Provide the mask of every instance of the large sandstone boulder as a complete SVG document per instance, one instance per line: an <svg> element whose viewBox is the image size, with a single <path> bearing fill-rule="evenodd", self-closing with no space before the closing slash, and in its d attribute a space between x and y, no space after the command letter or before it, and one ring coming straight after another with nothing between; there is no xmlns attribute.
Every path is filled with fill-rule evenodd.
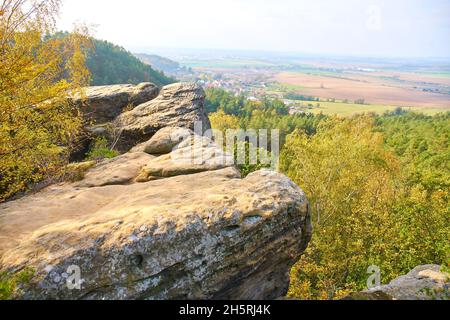
<svg viewBox="0 0 450 320"><path fill-rule="evenodd" d="M256 172L242 179L239 172L229 160L229 156L205 138L190 136L174 145L171 153L156 157L138 150L104 162L89 170L82 181L51 186L35 194L0 205L0 270L15 272L27 267L35 271L29 283L23 284L17 298L36 299L272 299L285 295L288 287L290 269L305 249L311 237L311 225L308 203L302 190L286 177L278 173L266 170ZM74 266L79 267L81 272L81 289L66 286ZM168 146L160 141L159 147L173 146L179 127L164 132L174 139L166 139ZM190 146L191 150L192 160L185 156ZM164 170L174 165L178 170Z"/></svg>
<svg viewBox="0 0 450 320"><path fill-rule="evenodd" d="M193 130L196 122L201 124L201 131L212 129L204 107L205 93L201 87L195 84L189 83L176 83L163 87L157 98L138 106L132 110L122 114L116 119L115 124L120 134L120 139L117 148L122 151L128 151L137 144L146 141L153 136L156 132L165 127L176 127L187 128Z"/></svg>
<svg viewBox="0 0 450 320"><path fill-rule="evenodd" d="M138 85L125 84L121 85L95 86L86 88L85 96L82 97L78 96L71 101L79 106L86 119L98 124L105 123L113 120L123 112L128 107L134 107L141 104L156 98L159 92L159 88L155 85L151 83L142 83Z"/></svg>

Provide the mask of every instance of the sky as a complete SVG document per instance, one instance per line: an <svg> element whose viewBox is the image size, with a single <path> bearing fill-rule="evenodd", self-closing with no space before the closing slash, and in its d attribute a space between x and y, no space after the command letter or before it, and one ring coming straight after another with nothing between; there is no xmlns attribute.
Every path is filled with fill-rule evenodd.
<svg viewBox="0 0 450 320"><path fill-rule="evenodd" d="M95 37L113 42L132 51L141 51L145 48L171 48L249 50L293 52L312 54L401 57L450 57L450 0L271 0L73 0L63 0L63 7L58 25L60 29L71 30L74 23L83 23L91 26Z"/></svg>

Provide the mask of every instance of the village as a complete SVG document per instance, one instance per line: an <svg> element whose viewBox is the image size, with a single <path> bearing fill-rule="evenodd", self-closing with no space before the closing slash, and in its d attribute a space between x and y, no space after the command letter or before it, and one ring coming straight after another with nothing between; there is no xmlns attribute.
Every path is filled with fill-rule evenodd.
<svg viewBox="0 0 450 320"><path fill-rule="evenodd" d="M211 88L223 89L236 95L244 95L248 100L257 102L266 98L279 99L290 108L290 115L309 113L308 109L320 107L320 104L309 101L300 101L296 99L289 99L283 91L278 90L277 84L273 79L275 72L265 69L231 69L199 68L191 69L184 68L175 75L182 81L191 82L195 82L206 89Z"/></svg>

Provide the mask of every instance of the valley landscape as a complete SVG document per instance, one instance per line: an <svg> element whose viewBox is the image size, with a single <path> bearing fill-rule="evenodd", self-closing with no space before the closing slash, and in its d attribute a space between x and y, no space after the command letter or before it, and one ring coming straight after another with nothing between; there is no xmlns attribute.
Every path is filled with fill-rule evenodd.
<svg viewBox="0 0 450 320"><path fill-rule="evenodd" d="M433 310L450 297L450 5L444 0L435 0L432 5L420 0L388 2L380 0L305 1L301 0L235 0L227 2L202 0L144 1L94 0L89 2L58 0L0 0L0 297L1 305L20 311L11 300L71 300L80 301L141 300L145 309L179 319L189 316L229 318L279 316L285 311L302 314L307 305L318 311L356 301L384 300L401 307L397 300L430 301ZM140 308L119 306L120 311L129 315ZM307 304L308 300L321 300L320 304ZM105 307L115 313L113 303Z"/></svg>
<svg viewBox="0 0 450 320"><path fill-rule="evenodd" d="M185 81L196 81L208 87L222 88L237 94L244 94L248 97L259 98L265 97L279 98L291 106L294 112L305 112L347 115L368 112L382 113L386 111L392 111L399 107L409 110L432 114L450 110L450 61L443 59L416 60L408 59L345 57L302 57L303 54L246 52L189 51L185 55L175 54L171 51L154 49L155 52L168 55L178 67L167 71ZM320 103L310 104L312 98ZM182 48L177 52L185 52ZM289 98L297 95L296 99ZM306 101L301 99L307 97Z"/></svg>

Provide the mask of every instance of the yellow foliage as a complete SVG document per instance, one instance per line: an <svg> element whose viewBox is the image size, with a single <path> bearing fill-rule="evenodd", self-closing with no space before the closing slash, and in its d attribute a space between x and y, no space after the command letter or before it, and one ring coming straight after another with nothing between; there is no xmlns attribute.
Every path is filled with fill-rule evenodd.
<svg viewBox="0 0 450 320"><path fill-rule="evenodd" d="M366 273L368 266L375 265L381 268L382 281L386 282L420 264L444 262L448 253L449 226L447 200L443 194L432 194L433 200L429 199L429 195L418 187L410 188L404 184L398 160L384 148L382 135L373 131L373 119L369 117L357 117L353 119L333 118L322 123L316 135L309 137L297 131L288 137L281 158L281 169L304 189L310 202L313 218L314 233L309 247L301 259L293 268L289 296L302 299L339 299L351 292L365 289L367 280L370 275Z"/></svg>
<svg viewBox="0 0 450 320"><path fill-rule="evenodd" d="M226 114L223 110L219 109L217 112L209 114L209 118L211 122L211 125L213 129L222 131L224 135L227 129L238 129L240 128L239 119L238 117L231 115Z"/></svg>
<svg viewBox="0 0 450 320"><path fill-rule="evenodd" d="M77 30L66 37L53 37L49 36L54 30L55 16L59 11L60 0L35 1L31 0L2 0L0 6L0 47L0 201L4 200L19 191L26 189L29 184L42 179L56 172L66 161L72 143L81 125L81 118L77 109L70 105L67 98L69 94L82 94L82 87L87 84L90 76L85 64L85 50L90 44L84 30Z"/></svg>

